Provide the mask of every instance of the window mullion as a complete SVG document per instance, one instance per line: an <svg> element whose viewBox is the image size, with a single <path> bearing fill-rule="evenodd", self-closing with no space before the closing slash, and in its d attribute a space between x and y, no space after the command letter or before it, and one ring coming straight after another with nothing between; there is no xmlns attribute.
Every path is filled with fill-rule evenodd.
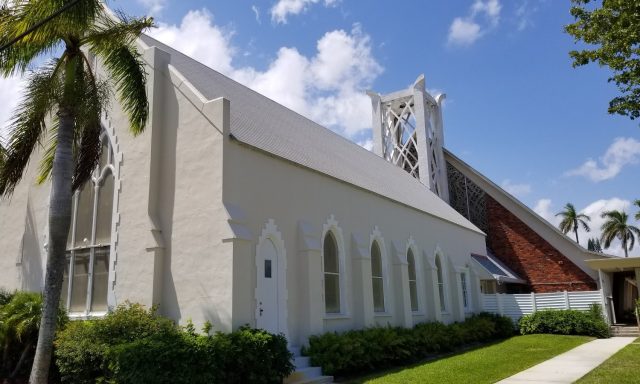
<svg viewBox="0 0 640 384"><path fill-rule="evenodd" d="M71 299L73 284L73 278L75 271L75 251L71 250L69 263L70 263L68 275L67 298L66 303L66 310L70 312L71 304ZM73 196L73 201L71 228L71 248L73 249L75 246L76 226L77 216L78 198L79 194L77 191Z"/></svg>
<svg viewBox="0 0 640 384"><path fill-rule="evenodd" d="M86 304L86 313L88 314L91 309L91 303L93 283L93 274L95 254L95 243L96 237L97 217L98 201L99 191L99 184L95 184L94 189L93 211L92 218L91 243L88 274L89 274L88 279L87 297Z"/></svg>

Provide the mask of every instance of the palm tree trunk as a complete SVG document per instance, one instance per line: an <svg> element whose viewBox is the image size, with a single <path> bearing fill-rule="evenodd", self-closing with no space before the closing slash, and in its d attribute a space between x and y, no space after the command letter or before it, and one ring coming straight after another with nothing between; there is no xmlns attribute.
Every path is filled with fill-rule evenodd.
<svg viewBox="0 0 640 384"><path fill-rule="evenodd" d="M57 137L57 146L52 171L52 184L49 211L49 239L45 282L43 298L43 306L36 351L29 381L32 384L46 384L52 358L53 342L55 333L66 257L66 246L72 211L72 180L73 166L72 145L74 121L71 109L61 106L58 115L60 122Z"/></svg>
<svg viewBox="0 0 640 384"><path fill-rule="evenodd" d="M579 245L578 232L577 228L574 228L575 235L576 239L576 243L578 243Z"/></svg>

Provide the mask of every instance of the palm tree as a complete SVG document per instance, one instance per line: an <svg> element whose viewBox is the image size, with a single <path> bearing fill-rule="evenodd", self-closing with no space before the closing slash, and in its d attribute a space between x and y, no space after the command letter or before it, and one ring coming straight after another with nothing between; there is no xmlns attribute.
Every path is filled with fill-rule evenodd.
<svg viewBox="0 0 640 384"><path fill-rule="evenodd" d="M590 232L590 229L587 223L590 219L590 217L584 214L578 214L573 204L567 203L564 208L564 211L559 212L554 216L562 216L562 220L559 225L559 229L565 234L572 230L575 233L576 243L579 243L578 233L578 229L580 224L586 232Z"/></svg>
<svg viewBox="0 0 640 384"><path fill-rule="evenodd" d="M146 75L141 57L134 47L135 40L144 30L152 26L153 20L149 18L130 18L120 14L112 16L100 0L81 0L0 53L0 75L24 74L44 56L58 55L36 70L30 70L24 95L10 123L11 132L0 173L0 197L9 197L21 179L32 154L46 136L48 141L40 167L40 182L50 177L52 182L49 210L49 241L41 323L30 383L46 384L50 363L65 262L66 243L71 217L72 193L88 179L100 156L101 115L110 96L110 86L114 86L124 111L128 115L131 131L135 136L143 131L148 117L148 102L146 92ZM71 0L12 0L0 8L0 45L4 45L64 6L71 6ZM100 58L110 79L103 80L93 73L88 50Z"/></svg>
<svg viewBox="0 0 640 384"><path fill-rule="evenodd" d="M634 205L636 205L639 209L640 207L640 199L638 199L634 201ZM635 215L635 219L638 220L640 220L640 211L638 211Z"/></svg>
<svg viewBox="0 0 640 384"><path fill-rule="evenodd" d="M625 253L625 257L628 257L628 251L633 249L635 242L635 236L640 237L640 229L627 223L628 215L623 211L618 211L617 210L604 212L601 217L608 220L601 226L602 234L602 241L605 248L609 248L613 239L618 238L621 242Z"/></svg>

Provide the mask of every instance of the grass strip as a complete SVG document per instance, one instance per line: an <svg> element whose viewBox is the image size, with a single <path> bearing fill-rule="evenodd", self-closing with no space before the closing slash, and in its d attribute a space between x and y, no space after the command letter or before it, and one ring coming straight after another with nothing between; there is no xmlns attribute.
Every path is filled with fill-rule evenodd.
<svg viewBox="0 0 640 384"><path fill-rule="evenodd" d="M602 364L575 383L579 384L614 383L619 384L636 383L640 382L640 339L636 339L635 341L616 353Z"/></svg>
<svg viewBox="0 0 640 384"><path fill-rule="evenodd" d="M390 383L446 383L450 384L459 383L489 384L501 380L578 346L593 339L592 337L537 334L535 335L517 336L497 343L424 363L420 363L407 367L398 368L347 381L351 383L370 383L374 384Z"/></svg>

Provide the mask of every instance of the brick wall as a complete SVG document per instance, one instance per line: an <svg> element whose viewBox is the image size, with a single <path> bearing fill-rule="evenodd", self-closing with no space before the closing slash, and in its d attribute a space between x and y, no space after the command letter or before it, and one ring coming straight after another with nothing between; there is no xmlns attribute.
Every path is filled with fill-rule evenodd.
<svg viewBox="0 0 640 384"><path fill-rule="evenodd" d="M524 279L530 282L530 289L537 293L564 291L596 290L597 286L594 280L518 218L488 195L485 194L488 224L488 231L487 244L497 257Z"/></svg>

